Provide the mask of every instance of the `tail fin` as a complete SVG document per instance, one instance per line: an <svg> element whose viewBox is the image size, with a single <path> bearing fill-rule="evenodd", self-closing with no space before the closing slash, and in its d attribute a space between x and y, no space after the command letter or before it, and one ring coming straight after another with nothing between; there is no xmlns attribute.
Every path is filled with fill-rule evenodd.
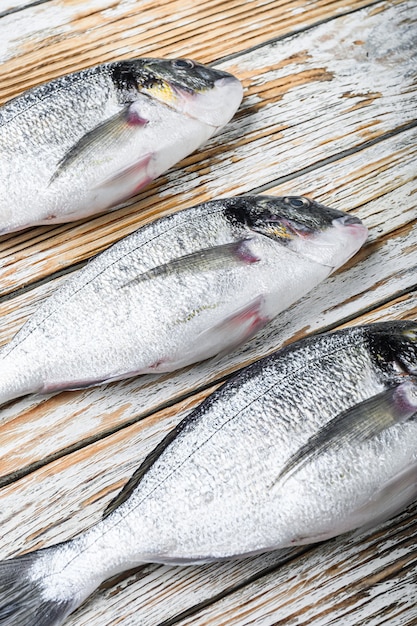
<svg viewBox="0 0 417 626"><path fill-rule="evenodd" d="M0 626L58 626L64 621L68 614L72 612L79 603L76 599L60 600L54 600L47 597L43 580L36 572L36 566L40 558L45 558L47 551L53 551L55 547L33 552L16 558L0 561Z"/></svg>

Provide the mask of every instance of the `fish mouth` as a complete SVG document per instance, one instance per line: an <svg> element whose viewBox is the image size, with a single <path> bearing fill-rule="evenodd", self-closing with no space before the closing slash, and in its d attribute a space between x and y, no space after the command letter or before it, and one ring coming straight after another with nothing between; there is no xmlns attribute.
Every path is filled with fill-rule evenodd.
<svg viewBox="0 0 417 626"><path fill-rule="evenodd" d="M368 235L368 230L360 220L354 216L347 215L343 215L332 220L330 227L323 230L308 233L298 232L294 231L295 236L290 236L287 245L290 249L298 254L334 271L346 263L361 247L366 240Z"/></svg>
<svg viewBox="0 0 417 626"><path fill-rule="evenodd" d="M336 268L341 266L349 260L362 246L365 242L369 234L367 228L356 216L347 215L333 220L333 225L335 237L339 239L341 243L344 243L344 247L340 254Z"/></svg>
<svg viewBox="0 0 417 626"><path fill-rule="evenodd" d="M227 75L214 81L213 86L201 91L186 90L183 88L172 83L171 86L176 95L174 107L189 118L195 119L205 124L214 128L216 132L226 125L236 112L243 98L243 89L242 85L238 79L231 75Z"/></svg>

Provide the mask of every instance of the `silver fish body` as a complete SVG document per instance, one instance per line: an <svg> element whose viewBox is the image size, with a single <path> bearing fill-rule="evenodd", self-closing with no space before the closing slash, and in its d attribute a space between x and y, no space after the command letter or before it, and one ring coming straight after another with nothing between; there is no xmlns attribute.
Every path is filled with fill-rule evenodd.
<svg viewBox="0 0 417 626"><path fill-rule="evenodd" d="M0 353L0 403L28 393L87 386L140 374L171 371L217 354L246 340L276 315L315 286L356 252L367 236L367 230L357 218L299 197L244 196L205 203L163 218L136 231L96 257L48 298Z"/></svg>
<svg viewBox="0 0 417 626"><path fill-rule="evenodd" d="M104 64L59 78L25 92L0 108L0 234L39 224L59 223L79 219L113 207L130 197L146 184L197 148L229 121L239 106L243 94L240 82L231 75L185 59L168 60L145 58Z"/></svg>
<svg viewBox="0 0 417 626"><path fill-rule="evenodd" d="M348 329L300 341L242 370L193 411L153 451L108 508L102 521L71 541L0 563L0 623L9 626L56 626L107 577L143 562L181 563L204 562L322 540L390 515L417 496L417 322L392 322ZM33 621L34 610L42 605L41 622ZM352 419L351 426L343 420L348 411ZM303 459L296 457L304 449ZM373 410L367 411L373 400Z"/></svg>

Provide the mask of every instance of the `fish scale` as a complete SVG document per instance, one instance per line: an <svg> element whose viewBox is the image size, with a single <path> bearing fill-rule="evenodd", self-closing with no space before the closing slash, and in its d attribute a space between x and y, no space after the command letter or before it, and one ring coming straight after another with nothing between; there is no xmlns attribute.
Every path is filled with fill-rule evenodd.
<svg viewBox="0 0 417 626"><path fill-rule="evenodd" d="M242 87L238 79L227 73L190 61L145 58L104 64L61 77L23 93L0 108L0 233L11 232L39 224L59 223L79 219L114 207L133 195L146 184L203 144L231 119L242 99Z"/></svg>
<svg viewBox="0 0 417 626"><path fill-rule="evenodd" d="M251 365L226 382L179 423L150 454L106 510L103 519L74 539L0 563L0 623L6 626L58 626L106 578L146 562L187 564L229 558L327 539L345 531L384 520L412 501L417 495L417 321L381 323L363 327L349 328L301 340ZM348 410L352 414L352 425L344 423L342 442L326 429ZM297 454L310 443L313 448L300 464ZM279 473L292 461L292 474L283 481ZM375 410L367 413L368 402L373 401Z"/></svg>
<svg viewBox="0 0 417 626"><path fill-rule="evenodd" d="M145 519L148 524L134 539L144 543L142 550L147 555L149 536L154 550L158 536L163 542L153 559L164 562L220 558L311 541L326 532L329 537L350 528L349 512L372 496L373 491L413 460L417 442L417 422L396 426L366 448L366 459L359 446L345 446L343 466L335 454L318 459L282 487L273 483L284 463L308 438L311 433L321 429L334 415L389 387L393 383L380 369L370 355L366 329L320 337L301 348L292 348L259 362L228 383L192 414L183 429L154 462L136 486L130 485L123 504L119 498L114 520L125 515L139 518L129 524L140 529ZM337 472L344 466L346 477L340 482ZM209 502L205 496L208 486L215 497ZM389 464L383 454L381 450L389 450ZM327 363L322 364L322 354L329 355ZM329 390L338 402L329 402ZM227 469L227 481L223 480L222 469ZM323 497L318 514L313 512ZM263 443L262 452L257 454L259 442ZM138 555L142 548L135 543ZM351 386L346 394L345 382ZM338 471L328 475L329 468ZM134 549L131 544L128 549L131 555ZM111 525L111 515L105 519ZM265 542L258 542L261 534Z"/></svg>
<svg viewBox="0 0 417 626"><path fill-rule="evenodd" d="M284 198L269 196L242 196L205 203L176 213L141 228L94 258L47 299L0 353L0 403L25 394L81 387L140 374L171 371L228 350L248 339L271 319L319 283L357 251L367 236L367 230L358 219L306 199Z"/></svg>

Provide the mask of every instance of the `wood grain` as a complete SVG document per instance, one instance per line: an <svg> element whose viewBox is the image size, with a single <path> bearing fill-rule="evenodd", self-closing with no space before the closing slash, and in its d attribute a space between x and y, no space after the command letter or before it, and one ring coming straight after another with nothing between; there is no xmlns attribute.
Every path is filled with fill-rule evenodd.
<svg viewBox="0 0 417 626"><path fill-rule="evenodd" d="M85 448L57 460L2 489L0 556L4 557L19 552L41 547L65 539L90 526L99 519L102 510L143 459L175 424L204 397L204 393L151 416ZM89 603L68 620L69 625L111 626L115 611L125 625L130 624L133 618L143 625L162 622L228 589L249 583L251 578L267 575L270 568L274 568L274 574L266 580L265 593L274 579L278 595L284 580L291 579L285 569L282 577L275 570L283 558L279 552L235 562L198 567L183 568L147 566L104 586ZM311 600L314 609L316 596L321 593L315 572L323 581L327 577L339 588L348 584L349 576L336 576L339 567L348 571L353 559L345 556L346 546L345 539L341 538L333 542L322 544L316 557L316 571L308 563L303 566L306 572L312 571L312 586L317 585ZM385 531L371 534L372 540L383 547L384 557L382 561L377 547L372 551L365 546L353 564L362 562L363 571L357 578L363 577L367 562L379 554L377 564L389 572L391 567L398 568L398 561L405 555L413 561L415 557L414 533L402 549L394 541L389 523ZM405 532L413 523L416 512L415 508L400 517L399 532ZM402 319L414 316L417 304L415 297L406 303L403 298L401 315ZM373 321L394 318L395 314L382 307L374 313ZM295 608L302 598L289 584L287 595L279 596L293 599ZM333 569L319 566L323 559L322 548L334 563ZM237 613L236 623L247 623L238 608L242 603L239 597L234 609ZM291 559L291 572L297 565L297 559ZM265 588L261 578L257 589ZM409 594L413 590L407 586L405 591Z"/></svg>
<svg viewBox="0 0 417 626"><path fill-rule="evenodd" d="M16 12L23 9L28 6L33 5L36 0L2 0L0 7L0 17L4 17L5 15L10 14L15 11ZM42 0L38 0L38 2L43 1ZM48 0L43 0L44 1L50 1Z"/></svg>
<svg viewBox="0 0 417 626"><path fill-rule="evenodd" d="M417 232L415 35L417 6L412 0L375 1L297 0L202 0L48 0L39 4L26 0L2 0L0 7L0 102L52 77L106 60L143 55L189 56L236 73L245 85L245 98L235 119L217 136L118 211L69 225L36 228L0 239L0 346L9 340L40 302L91 256L151 219L210 198L258 190L275 195L303 194L361 217L370 229L369 241L356 258L235 352L167 376L147 376L87 390L23 398L0 409L0 485L7 483L0 491L0 558L61 541L92 525L113 496L160 439L228 375L279 346L312 333L344 326L390 319L417 319ZM393 626L417 625L415 594L417 563L417 508L416 504L392 520L361 535L353 533L319 545L198 567L171 567L149 564L107 582L65 622L70 626L232 625Z"/></svg>
<svg viewBox="0 0 417 626"><path fill-rule="evenodd" d="M245 84L245 98L239 114L220 135L153 184L138 197L138 201L123 209L74 225L33 229L13 237L8 236L0 246L0 294L6 294L86 259L149 220L202 200L249 191L262 185L272 186L277 178L295 175L308 165L315 168L325 159L343 156L343 151L359 150L368 140L375 140L416 120L416 87L409 69L409 49L412 26L411 21L416 19L417 10L411 1L396 5L382 3L378 12L365 9L308 30L289 39L270 44L219 66L236 74ZM397 33L390 56L386 57L378 42L388 36L389 28L395 28ZM390 64L391 56L397 62Z"/></svg>
<svg viewBox="0 0 417 626"><path fill-rule="evenodd" d="M352 208L370 228L369 243L346 268L327 280L311 294L278 318L241 349L220 359L214 359L172 375L142 377L91 389L44 396L32 396L17 401L2 410L0 416L0 436L3 444L0 453L0 477L41 462L44 457L64 453L65 449L100 436L144 416L223 378L239 367L269 353L283 343L336 325L416 287L417 254L415 250L417 231L412 219L415 214L414 202L416 186L412 173L417 130L411 130L342 160L288 182L271 190L275 194L311 191L311 185L317 186L316 199L326 202L334 196L334 208ZM31 312L54 284L50 282L17 298L3 303L0 308L3 332L9 332L9 338L23 321L22 316Z"/></svg>
<svg viewBox="0 0 417 626"><path fill-rule="evenodd" d="M244 3L237 0L204 0L200 2L172 0L168 3L151 0L133 0L121 2L114 0L53 0L37 5L26 1L29 7L2 19L0 46L0 61L3 65L0 102L13 97L22 90L60 75L102 62L130 56L189 56L203 62L209 62L295 31L336 15L374 4L368 0L355 0L349 3L344 0L314 0L309 2L280 0L250 0ZM5 8L24 5L26 0L6 0Z"/></svg>

